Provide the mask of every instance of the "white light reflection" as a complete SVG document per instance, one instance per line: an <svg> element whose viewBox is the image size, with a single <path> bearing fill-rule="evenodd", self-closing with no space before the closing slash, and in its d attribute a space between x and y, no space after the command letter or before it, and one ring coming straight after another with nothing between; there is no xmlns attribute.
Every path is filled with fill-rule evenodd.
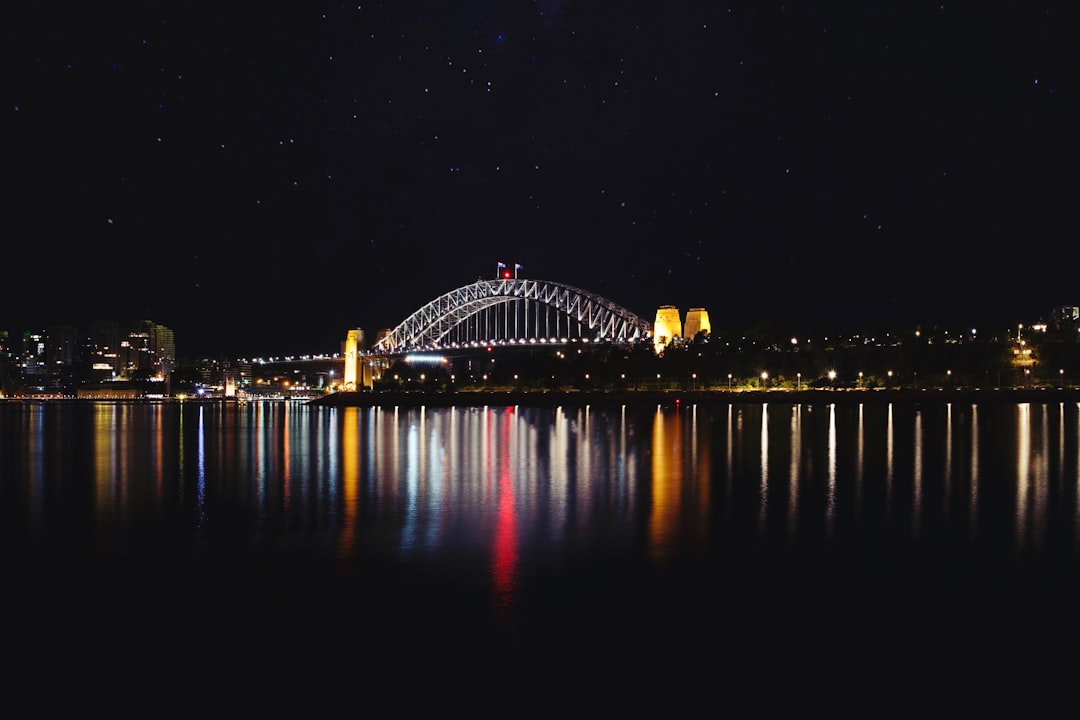
<svg viewBox="0 0 1080 720"><path fill-rule="evenodd" d="M592 427L588 405L577 411L577 423L579 430L575 433L577 449L576 458L577 464L575 480L586 491L575 493L575 511L577 523L581 530L586 531L593 514L593 493L589 484L593 477L593 455L595 451L592 441Z"/></svg>
<svg viewBox="0 0 1080 720"><path fill-rule="evenodd" d="M973 539L977 535L978 518L979 474L979 435L978 406L972 404L971 451L970 487L969 496L970 537Z"/></svg>
<svg viewBox="0 0 1080 720"><path fill-rule="evenodd" d="M273 427L272 423L268 423L265 417L275 405L261 402L255 405L254 414L254 465L255 469L254 494L256 504L261 507L264 503L266 494L266 479L272 476L273 472L269 465L267 447ZM200 418L202 407L200 406Z"/></svg>
<svg viewBox="0 0 1080 720"><path fill-rule="evenodd" d="M185 478L184 447L184 420L185 414L183 405L179 407L178 420L178 438L177 442L178 446L178 477Z"/></svg>
<svg viewBox="0 0 1080 720"><path fill-rule="evenodd" d="M401 433L396 430L401 427L401 422L398 405L393 407L392 420L389 424L390 431L387 432L391 448L389 456L391 465L391 469L389 477L400 478L403 472L400 465L403 457L400 446L400 439ZM392 487L391 494L395 501L398 500L397 494L398 490L395 483ZM482 438L487 436L482 434Z"/></svg>
<svg viewBox="0 0 1080 720"><path fill-rule="evenodd" d="M206 467L204 406L200 404L198 408L198 413L196 443L196 468L197 478L196 482L197 492L197 506L198 527L202 529L206 518L206 480L205 473Z"/></svg>
<svg viewBox="0 0 1080 720"><path fill-rule="evenodd" d="M889 403L887 409L886 444L886 520L890 520L893 510L894 461L894 423L893 404Z"/></svg>
<svg viewBox="0 0 1080 720"><path fill-rule="evenodd" d="M1065 469L1066 465L1065 458L1065 428L1066 420L1064 403L1059 403L1058 411L1058 438L1057 442L1058 450L1058 481L1059 491L1063 492L1067 489L1064 486L1066 476Z"/></svg>
<svg viewBox="0 0 1080 720"><path fill-rule="evenodd" d="M1043 404L1038 430L1041 440L1038 454L1033 463L1034 479L1034 526L1036 547L1041 550L1044 546L1049 502L1050 457L1049 440L1049 407Z"/></svg>
<svg viewBox="0 0 1080 720"><path fill-rule="evenodd" d="M768 474L768 449L769 445L768 430L768 410L767 403L763 403L762 408L760 435L760 469L761 473L760 494L759 530L764 532L766 528L767 514L768 488L769 481Z"/></svg>
<svg viewBox="0 0 1080 720"><path fill-rule="evenodd" d="M1073 474L1076 479L1076 486L1074 490L1074 495L1076 498L1076 503L1074 511L1074 546L1080 549L1080 416L1078 416L1076 445L1077 451L1075 470ZM1080 401L1076 405L1079 412L1080 410Z"/></svg>
<svg viewBox="0 0 1080 720"><path fill-rule="evenodd" d="M551 528L552 537L557 540L565 536L565 526L567 521L568 491L567 464L569 458L571 439L568 421L561 406L555 409L554 426L549 452L549 464L551 468L549 509L551 514Z"/></svg>
<svg viewBox="0 0 1080 720"><path fill-rule="evenodd" d="M861 519L861 513L863 489L864 469L864 465L865 457L864 453L865 437L864 414L864 406L861 402L858 407L858 424L856 458L856 471L855 478L856 482L855 493L855 518L858 523Z"/></svg>
<svg viewBox="0 0 1080 720"><path fill-rule="evenodd" d="M628 436L627 429L626 408L625 404L620 407L619 422L618 443L615 449L616 455L613 465L615 469L616 485L614 489L616 504L625 511L627 506L629 481L628 476L629 467L628 456Z"/></svg>
<svg viewBox="0 0 1080 720"><path fill-rule="evenodd" d="M943 507L944 517L947 521L949 514L951 494L953 437L952 403L947 403L946 408L946 431L945 446L944 475L943 484L944 488Z"/></svg>
<svg viewBox="0 0 1080 720"><path fill-rule="evenodd" d="M734 430L733 404L729 403L727 407L726 450L726 476L725 499L730 501L732 489L733 474L734 452L734 440L733 436ZM726 501L725 506L731 509L731 503ZM741 426L741 412L738 418Z"/></svg>
<svg viewBox="0 0 1080 720"><path fill-rule="evenodd" d="M827 450L827 487L826 510L826 528L828 536L832 536L834 531L836 502L837 465L837 436L835 403L829 403L829 416Z"/></svg>
<svg viewBox="0 0 1080 720"><path fill-rule="evenodd" d="M420 430L417 423L409 422L406 429L405 446L405 465L404 512L403 525L399 538L399 547L404 553L412 550L415 546L417 530L417 501L420 494L420 478L423 472L422 442Z"/></svg>
<svg viewBox="0 0 1080 720"><path fill-rule="evenodd" d="M422 415L422 426L427 441L425 482L427 501L427 513L430 519L424 533L423 548L427 551L437 548L442 531L443 512L449 477L449 463L443 437L449 432L440 427L451 422L452 415L441 413L437 416L438 422L432 423L432 430L427 430L427 412Z"/></svg>
<svg viewBox="0 0 1080 720"><path fill-rule="evenodd" d="M28 438L28 475L31 484L29 493L31 505L33 509L32 520L35 529L42 529L43 510L46 496L46 485L44 468L46 457L45 447L44 414L42 404L30 404L28 408L27 428L24 436ZM100 428L95 430L95 447L102 441ZM100 487L102 483L100 479L96 479L95 485ZM115 434L110 432L105 437Z"/></svg>
<svg viewBox="0 0 1080 720"><path fill-rule="evenodd" d="M918 538L920 533L922 508L923 480L922 466L923 456L923 440L922 417L921 409L917 409L915 414L914 425L913 489L912 528L913 537Z"/></svg>
<svg viewBox="0 0 1080 720"><path fill-rule="evenodd" d="M788 512L787 514L789 538L793 540L797 537L798 523L798 511L800 484L801 451L801 414L802 408L801 404L797 404L792 407L791 422L791 441L790 482Z"/></svg>

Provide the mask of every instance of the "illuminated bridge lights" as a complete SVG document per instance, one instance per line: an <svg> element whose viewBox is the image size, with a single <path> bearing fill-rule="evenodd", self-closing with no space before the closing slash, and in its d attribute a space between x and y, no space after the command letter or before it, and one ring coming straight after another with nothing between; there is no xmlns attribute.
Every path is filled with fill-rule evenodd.
<svg viewBox="0 0 1080 720"><path fill-rule="evenodd" d="M448 360L445 356L439 355L428 355L411 353L405 356L404 361L411 364L427 364L431 365L442 364L447 364Z"/></svg>
<svg viewBox="0 0 1080 720"><path fill-rule="evenodd" d="M440 296L418 310L379 340L372 349L373 354L395 354L423 349L493 346L534 345L538 343L599 342L628 343L652 336L651 324L610 300L577 288L555 282L513 278L477 281Z"/></svg>

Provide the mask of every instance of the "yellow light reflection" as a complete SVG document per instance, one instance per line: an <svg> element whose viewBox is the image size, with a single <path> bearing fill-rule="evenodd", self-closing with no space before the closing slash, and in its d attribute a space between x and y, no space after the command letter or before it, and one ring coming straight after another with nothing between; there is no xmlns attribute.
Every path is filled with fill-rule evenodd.
<svg viewBox="0 0 1080 720"><path fill-rule="evenodd" d="M698 522L693 527L703 529L707 528L711 518L711 491L712 485L711 442L698 443L697 405L693 409L693 421L691 429L691 466L697 469L697 480L694 488L695 504L698 514ZM703 543L708 539L703 531L697 538Z"/></svg>
<svg viewBox="0 0 1080 720"><path fill-rule="evenodd" d="M678 411L666 416L662 408L658 407L653 417L652 450L652 504L649 522L650 554L654 559L665 559L673 555L680 508L680 500L682 485L682 441L681 418Z"/></svg>
<svg viewBox="0 0 1080 720"><path fill-rule="evenodd" d="M1028 515L1028 507L1030 496L1031 431L1030 422L1030 404L1024 403L1017 406L1017 453L1016 474L1015 541L1015 547L1017 551L1023 551L1026 543Z"/></svg>
<svg viewBox="0 0 1080 720"><path fill-rule="evenodd" d="M95 489L95 513L98 517L99 525L103 526L107 524L105 519L111 517L117 496L117 490L115 486L117 461L115 456L117 435L115 411L116 406L111 403L98 402L94 404L94 467Z"/></svg>
<svg viewBox="0 0 1080 720"><path fill-rule="evenodd" d="M339 556L344 561L351 559L354 551L357 528L360 468L360 439L359 418L360 408L354 407L343 408L341 439L342 463L342 528L339 540Z"/></svg>

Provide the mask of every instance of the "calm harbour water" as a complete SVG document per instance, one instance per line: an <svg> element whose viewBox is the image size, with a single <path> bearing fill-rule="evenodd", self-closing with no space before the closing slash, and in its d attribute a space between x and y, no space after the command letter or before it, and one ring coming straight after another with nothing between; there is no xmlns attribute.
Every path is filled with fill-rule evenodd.
<svg viewBox="0 0 1080 720"><path fill-rule="evenodd" d="M333 408L284 403L79 402L0 403L0 559L5 580L6 655L17 664L4 683L46 708L94 705L120 710L355 710L369 716L404 717L435 703L443 717L485 714L562 716L627 709L679 712L710 703L711 713L739 701L764 711L788 701L804 708L856 705L868 709L942 700L997 707L1006 694L1030 710L1073 687L1080 663L1080 429L1077 404L740 404L597 407Z"/></svg>

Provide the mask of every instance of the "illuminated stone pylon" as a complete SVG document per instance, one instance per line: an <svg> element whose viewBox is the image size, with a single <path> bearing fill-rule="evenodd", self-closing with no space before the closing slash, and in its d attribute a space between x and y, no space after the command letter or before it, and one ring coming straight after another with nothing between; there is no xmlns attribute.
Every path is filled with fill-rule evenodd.
<svg viewBox="0 0 1080 720"><path fill-rule="evenodd" d="M359 387L358 381L359 357L361 346L363 342L363 331L360 329L352 329L348 331L345 343L344 354L345 365L344 374L344 386L346 390L357 390Z"/></svg>
<svg viewBox="0 0 1080 720"><path fill-rule="evenodd" d="M656 313L653 330L654 348L657 354L662 353L665 347L676 339L682 337L682 324L679 309L673 305L659 306Z"/></svg>
<svg viewBox="0 0 1080 720"><path fill-rule="evenodd" d="M705 308L689 308L687 315L684 329L685 337L689 340L693 340L700 332L711 333L711 326L708 313Z"/></svg>

